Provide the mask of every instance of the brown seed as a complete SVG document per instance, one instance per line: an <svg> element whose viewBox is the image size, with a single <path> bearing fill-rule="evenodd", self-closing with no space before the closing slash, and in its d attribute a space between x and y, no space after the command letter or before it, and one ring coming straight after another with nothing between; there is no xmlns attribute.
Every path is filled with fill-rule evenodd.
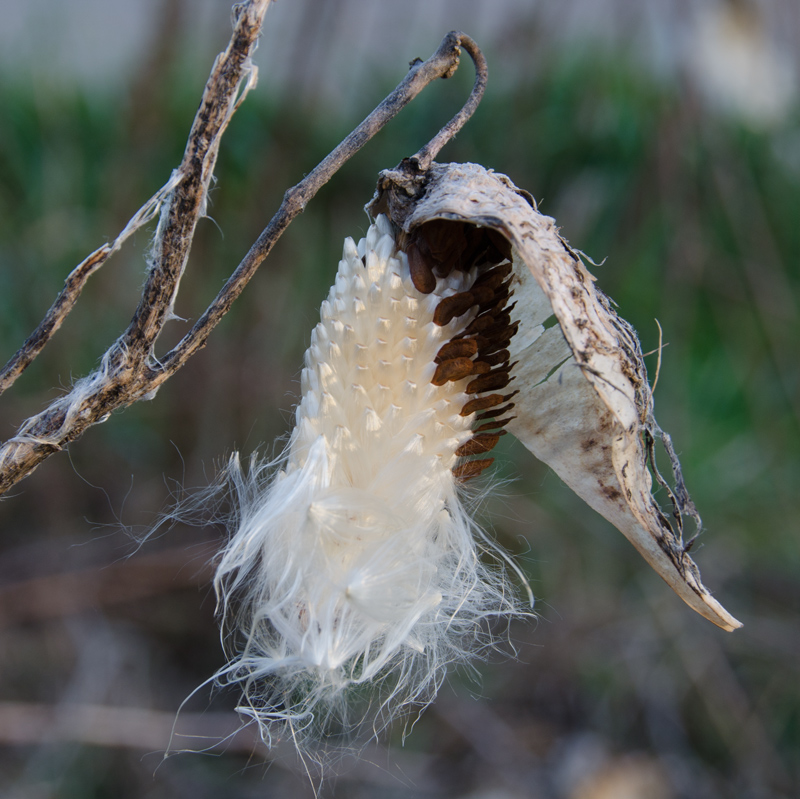
<svg viewBox="0 0 800 799"><path fill-rule="evenodd" d="M465 291L450 296L443 299L438 305L434 313L433 320L435 324L442 326L446 325L455 318L463 314L471 308L475 303L471 292Z"/></svg>
<svg viewBox="0 0 800 799"><path fill-rule="evenodd" d="M459 357L471 357L475 355L478 349L478 345L476 340L463 338L450 341L441 347L434 359L435 364L441 363L446 360Z"/></svg>
<svg viewBox="0 0 800 799"><path fill-rule="evenodd" d="M483 431L490 430L503 427L517 417L506 417L506 418L485 423L486 424L481 425L475 429L475 432L479 433Z"/></svg>
<svg viewBox="0 0 800 799"><path fill-rule="evenodd" d="M499 394L492 394L487 396L473 399L468 401L463 407L460 415L466 417L476 412L485 410L501 404L506 401L506 396Z"/></svg>
<svg viewBox="0 0 800 799"><path fill-rule="evenodd" d="M495 291L488 287L482 286L484 287L473 287L470 291L474 299L474 304L483 305L493 301L495 297Z"/></svg>
<svg viewBox="0 0 800 799"><path fill-rule="evenodd" d="M491 337L504 328L509 327L511 320L510 313L510 309L506 309L493 317L495 321L495 325L491 328L484 331L487 336Z"/></svg>
<svg viewBox="0 0 800 799"><path fill-rule="evenodd" d="M455 269L464 271L464 242L462 239L457 246L450 249L440 265L437 268L437 274L443 277L447 276Z"/></svg>
<svg viewBox="0 0 800 799"><path fill-rule="evenodd" d="M419 247L416 242L412 241L407 248L407 253L409 264L409 269L411 280L415 287L420 293L429 294L433 292L436 286L436 279L430 266L424 257Z"/></svg>
<svg viewBox="0 0 800 799"><path fill-rule="evenodd" d="M498 405L504 402L509 402L501 408L493 407L491 410L484 413L479 413L475 418L476 422L495 417L499 417L508 412L514 407L514 403L508 401L515 398L519 392L518 390L505 395L496 394L492 394L493 398L503 396Z"/></svg>
<svg viewBox="0 0 800 799"><path fill-rule="evenodd" d="M499 279L498 285L511 275L512 265L508 263L502 264L493 268L489 269L479 276L475 282L475 286L489 285L495 288L495 282Z"/></svg>
<svg viewBox="0 0 800 799"><path fill-rule="evenodd" d="M437 277L444 278L448 277L456 266L456 258L449 258L448 260L435 266L435 274Z"/></svg>
<svg viewBox="0 0 800 799"><path fill-rule="evenodd" d="M481 331L493 344L507 339L510 343L511 336L509 324L503 325L496 324Z"/></svg>
<svg viewBox="0 0 800 799"><path fill-rule="evenodd" d="M513 378L509 375L508 366L480 376L469 382L464 391L469 394L477 393L481 393L485 391L501 389L505 387Z"/></svg>
<svg viewBox="0 0 800 799"><path fill-rule="evenodd" d="M487 243L487 248L480 263L494 265L499 264L505 260L505 257L499 249L489 240Z"/></svg>
<svg viewBox="0 0 800 799"><path fill-rule="evenodd" d="M480 358L481 362L494 366L507 362L510 358L510 352L506 349L502 349L487 355L481 354Z"/></svg>
<svg viewBox="0 0 800 799"><path fill-rule="evenodd" d="M446 360L438 365L431 381L433 385L440 386L444 385L446 382L458 380L473 374L473 361L465 357L458 357L452 359Z"/></svg>
<svg viewBox="0 0 800 799"><path fill-rule="evenodd" d="M511 325L501 334L496 335L495 337L487 340L485 344L479 340L479 353L482 358L487 355L508 347L513 337L518 329L519 321Z"/></svg>
<svg viewBox="0 0 800 799"><path fill-rule="evenodd" d="M463 482L480 474L494 462L492 457L487 459L471 460L458 466L453 469L453 473L455 477Z"/></svg>
<svg viewBox="0 0 800 799"><path fill-rule="evenodd" d="M484 419L497 418L502 416L514 407L514 403L507 403L509 404L497 408L493 408L489 411L476 415L476 421L480 421Z"/></svg>
<svg viewBox="0 0 800 799"><path fill-rule="evenodd" d="M474 436L468 441L457 449L455 453L458 457L463 457L481 454L488 452L495 447L501 437L506 431L502 430L496 433L480 433Z"/></svg>
<svg viewBox="0 0 800 799"><path fill-rule="evenodd" d="M437 266L446 262L451 259L453 252L457 253L465 247L465 233L467 224L448 220L432 220L419 229L419 234L424 240Z"/></svg>
<svg viewBox="0 0 800 799"><path fill-rule="evenodd" d="M480 306L480 311L489 313L490 315L495 316L506 310L507 303L511 293L502 289L495 292L495 301L484 306Z"/></svg>
<svg viewBox="0 0 800 799"><path fill-rule="evenodd" d="M492 249L491 244L488 240L484 240L474 249L468 268L472 268L474 266L483 266L494 263L487 257L490 249Z"/></svg>
<svg viewBox="0 0 800 799"><path fill-rule="evenodd" d="M504 310L505 310L510 294L510 293L506 288L501 286L501 288L495 291L495 296L493 302L481 306L481 309L491 311L494 315Z"/></svg>
<svg viewBox="0 0 800 799"><path fill-rule="evenodd" d="M491 371L491 365L483 361L473 361L473 367L472 374L480 375L481 374L485 374Z"/></svg>
<svg viewBox="0 0 800 799"><path fill-rule="evenodd" d="M510 285L510 281L507 280L495 289L495 297L499 300L507 300L508 298L513 292Z"/></svg>
<svg viewBox="0 0 800 799"><path fill-rule="evenodd" d="M504 277L495 269L491 269L478 277L473 285L473 289L486 287L496 291L503 285Z"/></svg>
<svg viewBox="0 0 800 799"><path fill-rule="evenodd" d="M494 317L488 314L487 314L476 317L465 329L464 334L466 335L470 335L474 333L482 333L494 325L495 321Z"/></svg>

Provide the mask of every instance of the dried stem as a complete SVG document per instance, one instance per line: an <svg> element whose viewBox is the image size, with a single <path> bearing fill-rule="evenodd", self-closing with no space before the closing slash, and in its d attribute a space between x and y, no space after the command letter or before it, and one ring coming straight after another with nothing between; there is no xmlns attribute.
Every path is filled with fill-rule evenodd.
<svg viewBox="0 0 800 799"><path fill-rule="evenodd" d="M158 386L203 345L211 331L225 314L287 227L330 178L403 108L435 79L452 77L459 64L460 46L464 45L476 63L476 69L483 65L467 103L451 122L423 150L430 148L436 154L447 141L454 136L472 114L480 101L486 82L485 60L472 39L460 32L449 32L438 49L426 62L412 62L409 73L393 92L302 181L287 191L279 209L207 310L180 343L161 360L161 373L153 381Z"/></svg>
<svg viewBox="0 0 800 799"><path fill-rule="evenodd" d="M152 249L151 266L139 305L127 330L105 353L97 370L75 383L71 391L22 424L16 435L0 446L0 495L32 471L45 459L82 435L89 426L105 420L112 411L149 397L203 345L287 227L336 171L432 81L452 76L458 66L462 45L474 60L478 77L465 107L411 161L425 170L444 144L457 133L476 108L486 87L486 62L473 40L461 33L451 31L428 61L416 60L400 85L333 151L305 179L286 192L280 208L203 315L181 341L159 361L153 355L154 344L172 313L180 282L186 266L197 221L203 214L223 131L249 89L255 84L256 72L251 60L269 0L251 0L236 7L235 30L226 51L216 59L188 139L183 160L167 184L135 215L114 243L99 248L69 275L65 287L37 329L0 373L0 393L10 386L39 353L74 306L88 278L117 250L128 236L158 214L159 221Z"/></svg>
<svg viewBox="0 0 800 799"><path fill-rule="evenodd" d="M485 58L475 42L470 37L463 33L457 33L450 36L457 36L460 44L468 53L472 59L475 66L476 74L475 80L471 94L464 106L439 132L433 139L409 159L419 172L426 172L444 145L454 137L473 114L481 100L484 93L488 79L488 68Z"/></svg>
<svg viewBox="0 0 800 799"><path fill-rule="evenodd" d="M88 280L122 245L132 234L152 220L159 212L164 202L178 183L174 174L169 182L156 193L131 219L123 230L111 244L104 244L73 269L65 281L65 285L41 322L17 352L0 371L0 395L9 388L38 355L62 324L75 305Z"/></svg>

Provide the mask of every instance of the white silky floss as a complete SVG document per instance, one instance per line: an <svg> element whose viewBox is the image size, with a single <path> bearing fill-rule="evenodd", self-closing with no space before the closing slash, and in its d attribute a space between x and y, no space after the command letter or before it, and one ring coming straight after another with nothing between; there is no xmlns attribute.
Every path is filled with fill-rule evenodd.
<svg viewBox="0 0 800 799"><path fill-rule="evenodd" d="M345 718L345 689L371 681L379 682L381 727L406 705L431 701L449 663L460 662L493 642L485 623L490 617L515 615L518 607L499 567L488 567L479 560L480 533L463 507L453 469L457 461L456 449L471 438L474 415L459 415L468 399L467 378L433 386L436 353L476 316L475 308L441 327L432 321L437 304L444 298L471 286L477 269L438 279L434 293L423 295L412 285L406 254L397 249L390 223L381 215L358 244L347 238L338 271L305 355L301 401L282 470L265 482L262 468L232 475L239 493L238 526L220 561L215 582L224 616L235 595L236 623L246 644L218 677L243 684L249 714L259 722L265 740L270 741L270 722L289 722L293 732L323 728L330 717Z"/></svg>

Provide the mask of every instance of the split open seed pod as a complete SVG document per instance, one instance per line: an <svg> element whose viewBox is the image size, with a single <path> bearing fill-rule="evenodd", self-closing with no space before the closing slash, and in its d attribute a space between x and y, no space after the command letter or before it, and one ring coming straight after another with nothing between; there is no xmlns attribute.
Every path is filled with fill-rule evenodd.
<svg viewBox="0 0 800 799"><path fill-rule="evenodd" d="M434 164L422 172L412 158L395 169L382 172L376 194L368 209L371 215L386 214L403 233L409 249L421 246L441 264L458 262L469 238L471 247L510 247L513 255L514 318L519 320L519 329L509 345L516 378L515 417L506 428L584 500L620 530L664 580L694 610L726 631L742 626L706 589L684 539L683 516L693 518L699 530L700 519L686 490L671 442L654 421L652 396L638 338L631 326L619 317L578 256L560 236L554 220L539 213L530 195L514 186L508 178L474 164ZM655 464L654 447L661 440L673 466L673 488L661 477ZM665 513L652 494L654 476L674 507ZM428 276L423 273L414 278L421 291ZM553 315L559 324L544 326Z"/></svg>

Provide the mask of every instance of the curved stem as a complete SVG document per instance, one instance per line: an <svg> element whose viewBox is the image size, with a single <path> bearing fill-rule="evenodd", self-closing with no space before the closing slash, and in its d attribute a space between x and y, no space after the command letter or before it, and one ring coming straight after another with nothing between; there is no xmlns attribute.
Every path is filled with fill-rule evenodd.
<svg viewBox="0 0 800 799"><path fill-rule="evenodd" d="M461 47L467 51L471 58L475 67L476 75L471 93L467 101L458 113L440 130L438 134L414 155L409 160L419 172L426 172L444 145L450 141L470 118L476 109L484 94L488 79L488 67L485 57L472 38L462 32L453 32L448 35L456 37Z"/></svg>

